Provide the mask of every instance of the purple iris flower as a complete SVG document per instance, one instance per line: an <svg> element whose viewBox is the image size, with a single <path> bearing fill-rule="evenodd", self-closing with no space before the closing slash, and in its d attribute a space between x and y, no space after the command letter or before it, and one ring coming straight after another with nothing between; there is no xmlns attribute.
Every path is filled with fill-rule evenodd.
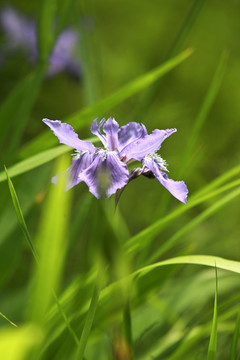
<svg viewBox="0 0 240 360"><path fill-rule="evenodd" d="M90 191L95 197L100 198L102 194L100 183L102 174L107 174L107 180L105 183L104 196L108 197L125 187L129 181L141 175L156 177L165 188L174 196L179 200L186 203L188 189L183 181L174 181L168 178L165 172L167 171L165 161L155 152L161 148L161 143L177 129L158 130L158 128L148 135L144 125L135 122L131 122L121 127L112 117L107 120L102 119L98 126L96 118L91 127L91 132L101 140L103 147L96 148L92 143L88 141L80 140L71 126L58 120L54 121L47 119L42 120L49 127L58 138L59 142L67 145L75 149L72 164L67 170L68 181L67 190L83 181L88 185ZM143 167L134 169L129 173L127 165L135 160L142 161ZM55 184L58 180L59 174L52 179Z"/></svg>
<svg viewBox="0 0 240 360"><path fill-rule="evenodd" d="M27 57L31 64L36 64L38 59L38 51L37 36L36 23L20 15L10 7L5 7L0 13L0 23L6 38L6 45L4 51L4 57L15 51L21 51L26 54ZM74 30L69 28L62 31L58 37L49 59L49 66L47 72L47 76L52 76L63 71L65 71L78 78L80 75L80 66L75 54L79 40L78 33Z"/></svg>

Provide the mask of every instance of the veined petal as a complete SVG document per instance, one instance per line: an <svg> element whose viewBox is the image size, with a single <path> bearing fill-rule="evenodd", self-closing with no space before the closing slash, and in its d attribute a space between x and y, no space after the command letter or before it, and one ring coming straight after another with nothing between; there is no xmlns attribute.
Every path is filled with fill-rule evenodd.
<svg viewBox="0 0 240 360"><path fill-rule="evenodd" d="M107 142L106 138L101 132L101 128L104 122L105 122L105 118L103 118L100 122L98 127L97 121L97 117L96 120L95 118L92 124L91 129L92 134L96 135L101 141L105 147L106 145L107 147Z"/></svg>
<svg viewBox="0 0 240 360"><path fill-rule="evenodd" d="M52 178L51 181L55 184L57 183L60 176L65 173L65 176L67 176L67 180L66 191L70 189L81 182L83 180L80 180L79 176L84 170L90 166L93 161L93 154L91 154L87 152L82 152L84 153L81 153L78 159L73 160L71 166L66 170L64 172L57 175Z"/></svg>
<svg viewBox="0 0 240 360"><path fill-rule="evenodd" d="M48 119L43 119L43 122L50 127L51 130L53 131L54 135L58 137L60 143L62 143L80 151L88 151L91 153L95 152L96 149L91 142L79 139L77 134L76 134L71 126L58 120L53 121Z"/></svg>
<svg viewBox="0 0 240 360"><path fill-rule="evenodd" d="M118 155L114 152L109 152L106 156L106 168L109 174L110 178L110 184L107 190L107 197L109 197L113 194L119 189L123 187L128 183L129 173L127 166L120 160Z"/></svg>
<svg viewBox="0 0 240 360"><path fill-rule="evenodd" d="M122 151L121 155L125 156L127 161L131 159L134 159L140 161L147 155L156 151L160 149L162 142L169 136L173 133L177 131L176 129L172 129L160 130L156 129L150 135L146 135L145 137L141 139L131 143L127 146L125 147L124 151Z"/></svg>
<svg viewBox="0 0 240 360"><path fill-rule="evenodd" d="M120 153L126 146L132 142L144 137L147 135L147 131L145 126L136 122L129 122L129 123L119 128L118 133L118 145L119 143L118 149Z"/></svg>
<svg viewBox="0 0 240 360"><path fill-rule="evenodd" d="M105 132L109 149L112 150L118 149L118 135L119 125L115 119L110 117L104 124L103 127L103 131Z"/></svg>
<svg viewBox="0 0 240 360"><path fill-rule="evenodd" d="M96 155L95 159L89 167L79 175L79 180L85 182L89 188L89 191L97 198L101 198L102 186L102 178L103 176L106 187L104 190L106 197L110 196L114 193L120 188L126 185L128 181L128 176L129 174L127 166L122 162L120 160L118 155L114 152L100 152Z"/></svg>
<svg viewBox="0 0 240 360"><path fill-rule="evenodd" d="M89 191L97 198L100 198L99 183L98 179L99 173L100 169L101 170L103 159L101 155L102 154L97 154L94 160L90 166L80 174L79 175L79 182L84 181L87 185L89 187Z"/></svg>
<svg viewBox="0 0 240 360"><path fill-rule="evenodd" d="M162 172L157 164L150 156L146 156L146 157L143 162L143 166L144 168L143 172L148 170L149 168L153 173L154 175L163 186L176 198L180 201L186 204L187 200L188 189L184 182L185 181L175 181L171 179L169 179L166 173Z"/></svg>

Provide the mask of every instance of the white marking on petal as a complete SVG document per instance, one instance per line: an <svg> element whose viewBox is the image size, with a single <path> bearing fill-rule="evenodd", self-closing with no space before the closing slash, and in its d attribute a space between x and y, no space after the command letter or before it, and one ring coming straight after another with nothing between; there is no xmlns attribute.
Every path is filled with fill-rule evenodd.
<svg viewBox="0 0 240 360"><path fill-rule="evenodd" d="M164 171L169 172L167 168L167 164L168 165L166 161L159 155L155 152L152 153L147 155L146 154L145 158L151 159L157 164L160 169Z"/></svg>

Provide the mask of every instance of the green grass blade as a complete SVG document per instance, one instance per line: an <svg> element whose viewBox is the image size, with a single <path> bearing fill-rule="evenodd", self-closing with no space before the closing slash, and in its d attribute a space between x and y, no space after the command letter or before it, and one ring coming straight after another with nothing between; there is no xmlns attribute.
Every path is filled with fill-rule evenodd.
<svg viewBox="0 0 240 360"><path fill-rule="evenodd" d="M69 219L71 195L71 192L65 192L65 185L66 177L62 176L57 186L51 186L43 211L40 223L40 227L36 242L39 244L39 265L36 272L36 285L32 300L32 309L31 318L38 323L41 323L49 307L52 296L52 289L57 288L61 277L61 273L67 246L67 228ZM57 166L56 173L60 173L69 166L66 157L60 157Z"/></svg>
<svg viewBox="0 0 240 360"><path fill-rule="evenodd" d="M85 350L91 330L94 318L98 303L100 291L100 270L99 272L99 276L98 274L96 284L93 293L89 309L88 311L83 329L80 340L74 360L81 360L83 359Z"/></svg>
<svg viewBox="0 0 240 360"><path fill-rule="evenodd" d="M164 58L163 61L166 61L177 53L180 49L191 29L199 14L203 4L205 0L195 0L188 13L187 13L186 17L171 46ZM161 83L161 78L156 83L152 85L142 102L139 106L136 113L134 121L140 122L145 115L151 103L159 90Z"/></svg>
<svg viewBox="0 0 240 360"><path fill-rule="evenodd" d="M224 186L223 189L220 188L216 190L201 197L189 201L187 205L182 205L163 218L157 221L137 234L132 237L125 245L126 249L130 252L134 252L144 247L146 243L150 241L165 228L167 224L168 224L176 218L192 208L193 207L207 200L216 195L220 194L221 192L226 190L230 186ZM230 196L232 199L240 194L240 189L236 189Z"/></svg>
<svg viewBox="0 0 240 360"><path fill-rule="evenodd" d="M38 33L38 41L40 56L40 61L46 61L49 55L52 46L54 41L54 18L57 6L57 0L42 0L40 4L41 4L40 11L40 15Z"/></svg>
<svg viewBox="0 0 240 360"><path fill-rule="evenodd" d="M196 226L212 215L226 205L235 198L236 194L235 191L227 195L222 198L209 207L199 215L197 216L182 227L161 246L154 252L150 258L148 258L148 263L151 263L155 261L173 246L177 241L180 238ZM227 189L240 185L240 180L237 180L228 185Z"/></svg>
<svg viewBox="0 0 240 360"><path fill-rule="evenodd" d="M237 358L237 347L239 338L240 328L240 309L237 316L236 325L235 323L235 328L233 336L233 338L231 346L230 356L230 360L236 360Z"/></svg>
<svg viewBox="0 0 240 360"><path fill-rule="evenodd" d="M225 72L228 58L228 54L225 50L221 57L214 75L211 83L206 94L199 112L195 120L191 133L186 142L186 146L184 146L184 151L182 156L180 159L178 168L176 172L176 178L180 178L191 168L189 163L192 158L193 151L198 139L202 128L205 122L219 92ZM157 216L161 216L164 212L170 200L170 195L166 192L164 195L160 205L156 212Z"/></svg>
<svg viewBox="0 0 240 360"><path fill-rule="evenodd" d="M17 216L20 226L26 239L29 244L32 253L35 259L37 264L39 264L39 260L38 257L36 250L32 241L23 215L17 195L12 182L8 174L6 167L5 168L6 174L9 188L12 199ZM53 295L57 305L58 309L62 316L64 320L65 324L73 338L76 344L78 344L78 339L68 320L66 315L62 308L58 298L54 291L51 288L51 291Z"/></svg>
<svg viewBox="0 0 240 360"><path fill-rule="evenodd" d="M12 325L15 327L17 327L17 325L10 320L1 312L0 311L0 316L4 318L6 320Z"/></svg>
<svg viewBox="0 0 240 360"><path fill-rule="evenodd" d="M21 81L17 85L11 92L7 97L1 105L0 112L1 133L0 134L0 145L4 154L8 155L7 151L12 150L8 147L14 147L15 143L17 143L17 145L26 124L40 88L41 83L45 70L45 66L39 66ZM9 142L5 145L6 140L8 135L10 140L10 145ZM16 118L16 109L18 109L18 115ZM9 133L12 129L12 134L10 137ZM14 132L12 128L12 127L14 127Z"/></svg>
<svg viewBox="0 0 240 360"><path fill-rule="evenodd" d="M10 124L14 122L14 127L7 143L4 148L4 161L7 162L16 157L16 151L18 147L24 131L28 123L30 116L31 112L39 92L46 69L46 65L42 65L37 68L24 91L18 99L16 103L14 102L10 103L13 109L18 109L17 122L16 119L16 113L13 114L13 116L5 118L3 122L9 121Z"/></svg>
<svg viewBox="0 0 240 360"><path fill-rule="evenodd" d="M167 73L174 68L191 55L193 49L188 49L184 51L155 69L139 77L102 100L84 109L79 111L71 116L63 120L73 126L76 131L82 128L87 124L90 124L96 117L105 112L105 113L112 108L147 87L159 78ZM58 141L49 131L45 130L45 132L24 146L20 153L20 158L25 158L30 155L55 145Z"/></svg>
<svg viewBox="0 0 240 360"><path fill-rule="evenodd" d="M232 260L225 259L220 257L204 255L191 255L187 256L183 256L172 258L149 265L141 268L137 270L129 276L135 277L136 275L141 276L155 269L159 268L163 266L171 265L184 264L192 264L212 267L234 272L240 274L240 262Z"/></svg>
<svg viewBox="0 0 240 360"><path fill-rule="evenodd" d="M66 25L68 20L71 15L71 13L75 7L76 0L67 0L63 2L65 3L59 4L60 9L59 10L58 16L59 16L56 32L56 34L58 34L63 30ZM61 5L63 6L61 7L60 7Z"/></svg>
<svg viewBox="0 0 240 360"><path fill-rule="evenodd" d="M11 328L8 329L4 328L0 330L0 349L1 359L8 360L22 360L27 358L31 349L38 345L41 341L43 337L41 330L37 327L30 324L26 324L22 326L15 329Z"/></svg>
<svg viewBox="0 0 240 360"><path fill-rule="evenodd" d="M214 360L216 359L217 345L217 332L218 314L217 303L218 289L218 285L217 268L215 268L216 276L215 296L214 305L214 311L212 327L211 333L208 350L207 359L208 360Z"/></svg>
<svg viewBox="0 0 240 360"><path fill-rule="evenodd" d="M33 244L27 227L23 215L18 198L12 182L8 174L7 169L5 166L5 171L7 178L9 190L11 195L14 207L20 226L23 233L29 245L33 255L36 261L37 261L37 256L36 251Z"/></svg>
<svg viewBox="0 0 240 360"><path fill-rule="evenodd" d="M191 155L193 153L194 147L198 139L201 130L205 122L219 91L225 72L228 58L228 54L225 50L221 57L215 73L211 83L205 97L202 105L193 126L192 131L184 149L184 152L180 162L178 171L177 172L177 177L179 178L185 173L186 169L189 165L188 162Z"/></svg>

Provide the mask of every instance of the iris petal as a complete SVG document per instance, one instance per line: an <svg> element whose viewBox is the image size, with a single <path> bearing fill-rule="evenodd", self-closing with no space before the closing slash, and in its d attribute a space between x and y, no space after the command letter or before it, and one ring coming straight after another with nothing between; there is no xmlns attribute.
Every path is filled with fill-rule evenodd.
<svg viewBox="0 0 240 360"><path fill-rule="evenodd" d="M186 204L187 200L188 189L184 182L185 181L175 181L171 179L168 178L167 174L161 171L158 166L156 162L149 156L148 156L144 159L143 163L143 167L145 167L144 171L146 171L146 168L151 170L160 183L176 198L180 201Z"/></svg>
<svg viewBox="0 0 240 360"><path fill-rule="evenodd" d="M110 117L104 124L103 127L103 131L105 132L109 149L112 150L118 149L118 135L119 125L115 119Z"/></svg>
<svg viewBox="0 0 240 360"><path fill-rule="evenodd" d="M43 122L50 127L51 130L53 131L54 135L58 137L60 143L66 144L67 145L79 151L88 151L92 154L96 149L91 142L79 139L77 134L76 134L71 126L58 120L53 121L48 119L43 119Z"/></svg>
<svg viewBox="0 0 240 360"><path fill-rule="evenodd" d="M67 176L67 180L66 191L70 189L81 182L82 181L79 177L80 173L90 166L93 161L93 154L91 154L87 152L83 152L78 159L73 160L71 166L66 170L62 173L55 176L50 180L55 184L58 182L59 178L62 174L66 174L64 175Z"/></svg>
<svg viewBox="0 0 240 360"><path fill-rule="evenodd" d="M172 129L160 130L156 129L150 135L146 135L145 137L141 139L131 143L127 146L126 146L124 150L124 154L122 154L126 156L126 161L133 159L140 161L147 155L152 153L155 151L159 150L163 141L169 136L173 133L177 131L176 129Z"/></svg>
<svg viewBox="0 0 240 360"><path fill-rule="evenodd" d="M110 177L110 184L107 190L107 197L109 197L113 194L119 189L125 186L128 182L129 176L129 172L127 166L121 161L120 160L118 155L114 152L109 152L106 157L106 168L109 173Z"/></svg>
<svg viewBox="0 0 240 360"><path fill-rule="evenodd" d="M105 147L106 145L107 147L107 142L106 138L101 132L101 128L104 122L105 122L105 118L103 118L100 122L98 126L97 122L97 118L95 119L94 120L92 124L91 129L92 134L96 135L101 141Z"/></svg>
<svg viewBox="0 0 240 360"><path fill-rule="evenodd" d="M121 127L120 128L118 132L118 139L119 145L118 150L121 152L128 145L132 142L142 138L147 135L147 131L144 125L140 125L140 124L135 122L131 122Z"/></svg>

